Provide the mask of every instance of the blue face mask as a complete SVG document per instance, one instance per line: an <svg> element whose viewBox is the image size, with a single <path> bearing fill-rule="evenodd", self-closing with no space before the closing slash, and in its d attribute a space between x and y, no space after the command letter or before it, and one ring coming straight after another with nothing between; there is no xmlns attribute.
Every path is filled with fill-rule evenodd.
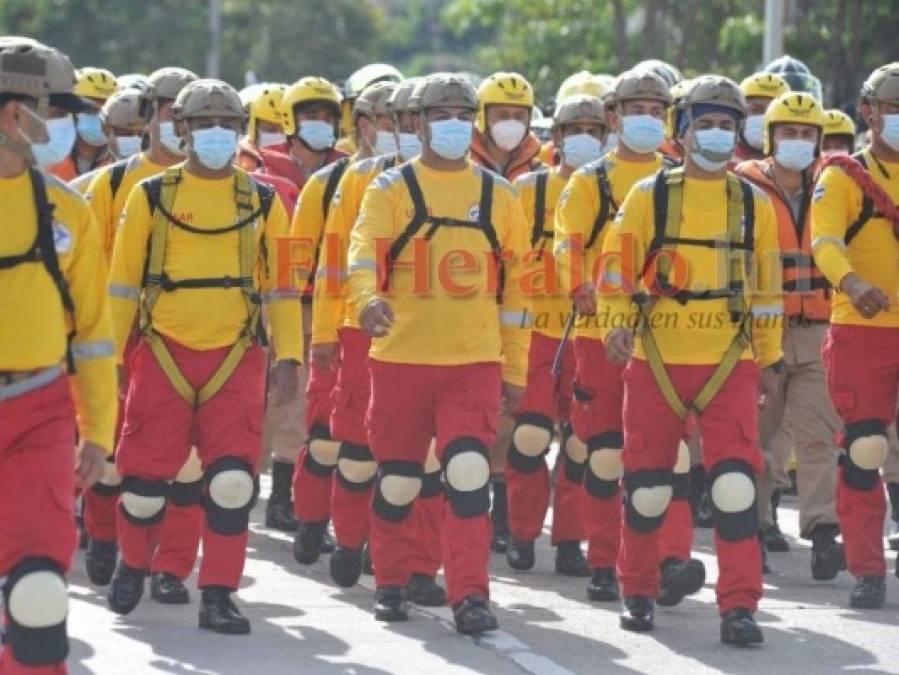
<svg viewBox="0 0 899 675"><path fill-rule="evenodd" d="M606 139L605 143L603 147L603 155L607 154L617 149L618 143L619 138L617 134L613 132L609 132Z"/></svg>
<svg viewBox="0 0 899 675"><path fill-rule="evenodd" d="M603 144L596 138L588 134L576 134L564 138L563 143L562 152L565 164L573 168L579 168L586 164L599 159L603 153Z"/></svg>
<svg viewBox="0 0 899 675"><path fill-rule="evenodd" d="M221 170L229 164L237 151L237 132L217 126L207 129L196 130L191 132L193 151L202 165L213 170Z"/></svg>
<svg viewBox="0 0 899 675"><path fill-rule="evenodd" d="M115 138L115 144L117 148L116 156L121 159L130 157L140 152L142 144L142 137L138 135L117 135Z"/></svg>
<svg viewBox="0 0 899 675"><path fill-rule="evenodd" d="M473 126L472 122L455 119L449 119L430 123L430 146L433 151L445 159L450 160L457 160L463 158L469 150L472 140Z"/></svg>
<svg viewBox="0 0 899 675"><path fill-rule="evenodd" d="M63 161L70 154L76 139L76 129L71 114L64 117L47 120L46 125L49 141L41 144L31 144L31 150L36 162L39 167L48 167Z"/></svg>
<svg viewBox="0 0 899 675"><path fill-rule="evenodd" d="M642 154L657 151L664 139L664 125L662 120L648 115L627 115L622 118L622 127L620 141L634 152Z"/></svg>
<svg viewBox="0 0 899 675"><path fill-rule="evenodd" d="M100 117L96 114L79 114L77 117L77 128L78 136L84 141L90 145L97 147L101 147L107 144L108 140L103 132Z"/></svg>
<svg viewBox="0 0 899 675"><path fill-rule="evenodd" d="M883 141L891 148L896 151L899 151L899 113L882 114L883 126L880 135Z"/></svg>
<svg viewBox="0 0 899 675"><path fill-rule="evenodd" d="M159 138L160 142L168 152L176 155L183 156L183 151L181 148L181 141L180 137L176 135L174 128L174 123L170 121L159 123Z"/></svg>
<svg viewBox="0 0 899 675"><path fill-rule="evenodd" d="M300 123L298 136L303 141L314 151L320 152L332 148L336 140L333 125L329 122L318 120L305 120Z"/></svg>
<svg viewBox="0 0 899 675"><path fill-rule="evenodd" d="M716 128L701 130L694 132L694 146L691 152L691 156L700 168L708 172L717 172L724 168L733 155L735 141L735 132Z"/></svg>
<svg viewBox="0 0 899 675"><path fill-rule="evenodd" d="M404 161L408 161L421 154L422 145L420 140L415 133L399 133L399 153Z"/></svg>

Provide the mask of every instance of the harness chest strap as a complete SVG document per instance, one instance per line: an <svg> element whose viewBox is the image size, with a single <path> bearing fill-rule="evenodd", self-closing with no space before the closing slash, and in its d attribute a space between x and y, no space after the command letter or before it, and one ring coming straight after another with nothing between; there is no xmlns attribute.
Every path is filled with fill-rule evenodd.
<svg viewBox="0 0 899 675"><path fill-rule="evenodd" d="M729 255L727 296L733 322L737 325L737 331L727 351L721 361L692 401L686 402L681 398L670 376L652 332L650 319L653 309L662 296L657 293L637 295L634 299L639 310L636 332L641 341L650 369L663 396L670 407L680 418L685 419L691 411L700 414L717 394L735 368L746 348L751 345L751 311L746 301L743 281L744 275L750 268L754 236L754 203L751 188L733 175L728 174L727 185L728 206L727 211L728 242L731 248L744 250L744 256ZM684 174L682 169L660 172L656 180L655 197L655 235L648 258L655 259L658 285L667 289L675 243L688 242L693 245L716 246L714 241L684 240L679 237L682 207ZM693 299L712 299L724 296L718 293L708 293L704 296ZM673 244L666 248L665 243Z"/></svg>
<svg viewBox="0 0 899 675"><path fill-rule="evenodd" d="M158 197L154 195L152 184L145 184L153 213L154 223L151 235L140 312L140 328L143 336L175 390L193 407L198 407L214 396L233 374L244 354L257 338L264 342L264 337L260 332L261 300L255 286L254 275L257 259L254 228L250 225L261 215L266 215L260 194L260 209L254 209L252 198L255 193L254 184L246 173L235 169L235 191L237 221L234 225L214 230L198 230L183 223L172 215L178 183L181 179L181 169L173 168L166 171L159 179ZM239 286L246 304L248 318L244 329L217 370L199 390L195 389L180 370L162 338L152 327L152 310L161 293L173 291L179 288L227 288ZM236 283L228 277L217 279L195 279L173 282L165 275L164 266L168 234L172 226L200 234L213 236L239 230L239 278Z"/></svg>

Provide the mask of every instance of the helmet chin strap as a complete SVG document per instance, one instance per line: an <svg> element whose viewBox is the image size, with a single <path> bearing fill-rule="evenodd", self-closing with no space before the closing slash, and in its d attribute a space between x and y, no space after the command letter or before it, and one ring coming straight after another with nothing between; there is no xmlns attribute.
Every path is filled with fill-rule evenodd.
<svg viewBox="0 0 899 675"><path fill-rule="evenodd" d="M31 149L31 142L20 142L15 140L8 134L0 132L0 147L4 147L23 158L30 166L36 163ZM18 134L25 135L20 129Z"/></svg>

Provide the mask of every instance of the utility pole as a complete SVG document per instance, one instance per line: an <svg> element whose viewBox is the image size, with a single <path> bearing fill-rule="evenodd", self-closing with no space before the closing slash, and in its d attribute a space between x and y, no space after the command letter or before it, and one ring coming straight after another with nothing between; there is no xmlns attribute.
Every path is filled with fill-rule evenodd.
<svg viewBox="0 0 899 675"><path fill-rule="evenodd" d="M206 65L206 76L210 78L219 78L220 74L220 54L221 32L221 17L219 0L209 0L208 7L208 25L210 41L210 47L207 54Z"/></svg>
<svg viewBox="0 0 899 675"><path fill-rule="evenodd" d="M785 4L784 0L765 0L765 25L763 59L763 63L766 64L783 55L784 51L783 40L783 27L785 16Z"/></svg>

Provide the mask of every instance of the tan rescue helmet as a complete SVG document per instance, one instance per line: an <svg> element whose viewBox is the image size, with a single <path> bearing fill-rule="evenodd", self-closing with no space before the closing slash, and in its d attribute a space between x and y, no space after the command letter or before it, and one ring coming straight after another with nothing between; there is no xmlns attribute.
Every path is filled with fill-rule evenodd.
<svg viewBox="0 0 899 675"><path fill-rule="evenodd" d="M688 112L695 106L701 104L711 104L734 110L742 120L746 115L746 103L745 98L740 88L735 82L728 78L716 75L704 75L693 80L682 101L682 105Z"/></svg>
<svg viewBox="0 0 899 675"><path fill-rule="evenodd" d="M660 102L667 107L671 105L672 99L669 86L661 77L651 70L631 70L620 75L611 94L608 99L608 105L616 106L626 101L633 100L654 100Z"/></svg>
<svg viewBox="0 0 899 675"><path fill-rule="evenodd" d="M146 121L140 113L142 95L139 90L133 89L125 89L119 91L111 96L102 107L99 114L102 123L112 127L129 128L142 124Z"/></svg>
<svg viewBox="0 0 899 675"><path fill-rule="evenodd" d="M875 103L888 103L894 105L899 105L899 62L894 62L875 69L862 85L860 96L862 102Z"/></svg>
<svg viewBox="0 0 899 675"><path fill-rule="evenodd" d="M173 117L177 120L187 120L203 117L231 118L243 121L247 116L237 91L230 85L220 80L210 79L201 79L192 82L183 88L179 94L173 107Z"/></svg>
<svg viewBox="0 0 899 675"><path fill-rule="evenodd" d="M14 36L0 37L0 93L19 95L34 99L44 106L50 103L49 97L54 97L53 104L73 112L79 112L88 106L72 92L76 83L76 72L68 57L57 50L29 38Z"/></svg>
<svg viewBox="0 0 899 675"><path fill-rule="evenodd" d="M380 81L372 84L365 88L354 101L353 116L354 123L361 114L370 118L380 116L387 116L390 112L388 104L397 87L397 83L386 81Z"/></svg>
<svg viewBox="0 0 899 675"><path fill-rule="evenodd" d="M553 119L553 128L557 129L569 124L584 123L594 123L606 126L605 108L603 102L595 96L583 95L578 94L569 96L558 105L555 111Z"/></svg>
<svg viewBox="0 0 899 675"><path fill-rule="evenodd" d="M175 67L165 67L155 71L148 76L149 88L146 97L151 100L167 99L172 100L176 99L183 88L192 82L199 79L196 74L186 69Z"/></svg>
<svg viewBox="0 0 899 675"><path fill-rule="evenodd" d="M477 92L468 79L463 75L455 74L436 75L428 79L423 89L419 106L422 112L435 108L462 108L476 113L480 106Z"/></svg>
<svg viewBox="0 0 899 675"><path fill-rule="evenodd" d="M413 77L405 80L396 86L387 103L387 109L393 117L395 122L399 115L412 111L410 107L410 100L414 91L419 85L424 83L425 78L419 77Z"/></svg>

